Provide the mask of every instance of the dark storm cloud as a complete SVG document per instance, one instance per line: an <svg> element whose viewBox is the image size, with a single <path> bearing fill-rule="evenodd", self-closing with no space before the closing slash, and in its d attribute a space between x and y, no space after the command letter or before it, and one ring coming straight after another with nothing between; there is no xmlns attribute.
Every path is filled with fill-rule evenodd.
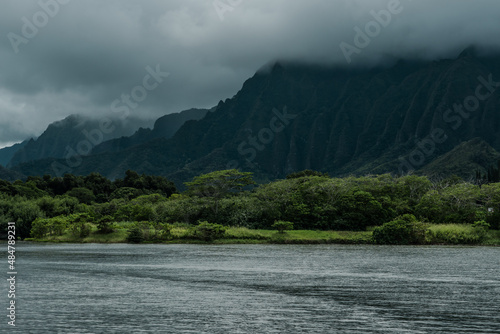
<svg viewBox="0 0 500 334"><path fill-rule="evenodd" d="M355 46L356 27L364 31L367 23L375 20L371 11L378 13L395 5L393 0L310 0L306 1L264 0L201 1L197 0L35 0L4 1L0 15L0 58L0 144L20 140L30 135L38 135L52 122L74 113L98 116L111 112L111 103L143 83L147 66L154 68L158 65L170 75L130 112L135 116L150 118L192 107L212 107L220 100L233 96L245 80L263 65L274 59L297 60L354 66L380 61L386 57L418 57L431 58L455 56L460 50L472 44L498 48L500 4L497 0L468 1L464 0L421 1L401 0L389 23L378 31L362 49ZM27 19L32 25L36 19L40 26L35 32L24 29L34 35L17 44L12 42L13 34L25 38L22 31ZM357 48L348 64L340 46L342 42ZM50 11L45 23L43 12Z"/></svg>

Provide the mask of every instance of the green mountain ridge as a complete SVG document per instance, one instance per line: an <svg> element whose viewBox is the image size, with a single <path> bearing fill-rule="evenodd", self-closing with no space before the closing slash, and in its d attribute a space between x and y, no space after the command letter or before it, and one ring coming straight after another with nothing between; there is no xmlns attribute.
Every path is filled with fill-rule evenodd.
<svg viewBox="0 0 500 334"><path fill-rule="evenodd" d="M121 177L128 168L143 173L167 176L179 185L197 175L219 169L235 168L254 172L257 180L271 180L285 177L289 173L311 168L337 177L350 174L400 173L402 161L410 160L421 144L428 141L434 131L440 129L446 140L436 143L423 162L414 166L417 172L433 162L427 170L433 173L455 171L467 178L476 171L457 166L449 169L446 164L440 166L435 160L461 144L479 137L494 150L500 151L500 116L497 109L500 104L500 90L495 88L490 97L479 103L477 110L461 115L455 107L475 95L479 86L485 81L500 81L500 58L495 56L479 57L473 52L464 52L455 59L427 62L400 61L393 66L368 69L331 68L311 65L277 63L258 72L244 83L242 88L233 98L222 101L202 119L186 121L170 139L159 138L117 151L107 151L84 157L78 166L67 168L67 172L84 175L96 171L110 178ZM18 165L15 170L25 175L54 174L54 163L68 166L64 159L47 159ZM488 149L480 145L471 145L470 149ZM479 91L485 95L488 86ZM486 164L470 166L486 168Z"/></svg>
<svg viewBox="0 0 500 334"><path fill-rule="evenodd" d="M10 168L23 163L49 158L65 158L69 153L68 148L78 152L78 145L83 141L89 141L88 136L95 137L91 142L96 138L103 142L113 138L133 134L136 125L148 125L148 121L136 119L128 119L123 121L118 119L110 119L114 130L108 133L100 131L100 120L75 114L69 116L62 120L50 124L46 130L36 139L31 139L14 154L6 166ZM89 147L82 147L82 150L92 150L93 146ZM97 129L102 137L97 136L93 134Z"/></svg>
<svg viewBox="0 0 500 334"><path fill-rule="evenodd" d="M450 175L460 175L465 176L471 174L472 171L479 171L483 174L487 174L487 167L492 166L496 166L498 161L500 160L500 153L479 137L460 144L449 152L437 158L418 171L419 173L433 177L444 177Z"/></svg>
<svg viewBox="0 0 500 334"><path fill-rule="evenodd" d="M177 113L168 114L159 118L155 121L153 129L146 128L141 128L132 135L106 141L94 148L92 152L93 154L97 154L107 152L116 152L124 150L140 144L160 138L170 139L184 123L190 120L200 120L210 111L207 109L198 109L194 108Z"/></svg>
<svg viewBox="0 0 500 334"><path fill-rule="evenodd" d="M29 140L25 140L25 141L0 149L0 165L5 166L7 166L14 155L21 149L29 142Z"/></svg>

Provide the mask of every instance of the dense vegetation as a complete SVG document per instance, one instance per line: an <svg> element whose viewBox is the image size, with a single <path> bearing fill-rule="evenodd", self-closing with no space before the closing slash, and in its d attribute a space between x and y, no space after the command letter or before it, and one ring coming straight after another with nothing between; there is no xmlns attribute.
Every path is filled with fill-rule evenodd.
<svg viewBox="0 0 500 334"><path fill-rule="evenodd" d="M300 230L325 231L373 231L373 242L388 244L457 243L481 243L489 229L498 231L500 224L500 183L475 185L454 177L432 183L427 177L411 175L400 177L385 175L359 177L331 178L327 175L308 171L289 175L286 179L256 186L250 174L231 169L198 176L188 183L186 192L179 193L173 183L163 177L138 174L128 170L124 178L111 181L96 173L84 177L67 174L63 177L31 177L24 181L8 182L0 180L0 218L3 232L8 221L15 221L19 237L25 239L31 237L41 240L68 234L80 239L93 235L107 235L124 228L128 242L166 241L178 238L188 238L205 241L219 239L239 228L247 234L252 230L278 230L277 237L282 238ZM262 234L251 234L257 239L266 237Z"/></svg>

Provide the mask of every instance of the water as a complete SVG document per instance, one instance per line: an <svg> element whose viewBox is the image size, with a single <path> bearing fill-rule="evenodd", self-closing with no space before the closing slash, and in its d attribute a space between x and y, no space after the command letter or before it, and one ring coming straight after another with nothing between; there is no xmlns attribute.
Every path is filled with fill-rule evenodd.
<svg viewBox="0 0 500 334"><path fill-rule="evenodd" d="M278 333L500 333L500 249L481 247L419 247L256 245L199 246L195 245L54 245L18 244L17 310L16 329L8 328L5 315L0 326L1 333ZM7 295L1 292L1 307L6 316Z"/></svg>

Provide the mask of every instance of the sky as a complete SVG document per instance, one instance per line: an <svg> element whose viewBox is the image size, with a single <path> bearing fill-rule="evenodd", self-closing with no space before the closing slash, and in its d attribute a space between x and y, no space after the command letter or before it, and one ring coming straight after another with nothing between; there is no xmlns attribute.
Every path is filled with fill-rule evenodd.
<svg viewBox="0 0 500 334"><path fill-rule="evenodd" d="M277 60L297 61L350 67L372 65L391 58L416 58L433 59L455 57L467 46L476 45L486 50L500 48L500 0L215 0L3 0L0 18L0 148L41 134L49 124L75 113L99 118L105 115L124 115L153 120L163 115L191 108L209 108L236 94L244 82L263 66Z"/></svg>

